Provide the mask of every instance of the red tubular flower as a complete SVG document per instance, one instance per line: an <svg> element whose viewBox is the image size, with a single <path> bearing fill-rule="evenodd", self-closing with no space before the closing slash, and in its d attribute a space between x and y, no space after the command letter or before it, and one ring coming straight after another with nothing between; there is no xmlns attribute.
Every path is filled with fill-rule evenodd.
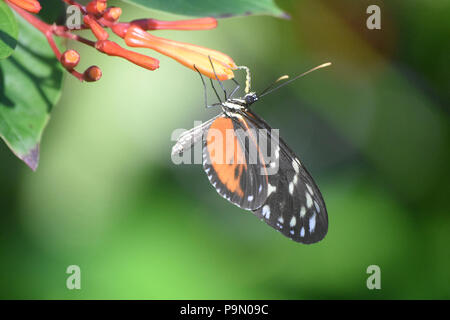
<svg viewBox="0 0 450 320"><path fill-rule="evenodd" d="M110 7L103 13L102 17L107 20L113 22L117 21L122 13L122 9L119 7Z"/></svg>
<svg viewBox="0 0 450 320"><path fill-rule="evenodd" d="M217 27L217 19L209 17L194 19L185 20L169 21L165 21L154 19L142 19L134 20L129 23L116 23L110 26L114 33L115 33L122 38L124 38L126 34L127 30L130 25L135 25L139 26L142 30L205 30L212 29Z"/></svg>
<svg viewBox="0 0 450 320"><path fill-rule="evenodd" d="M80 56L78 52L74 50L70 49L68 50L66 50L61 56L60 61L63 66L68 70L71 70L75 68L78 64L80 60Z"/></svg>
<svg viewBox="0 0 450 320"><path fill-rule="evenodd" d="M85 15L83 19L84 23L89 26L95 37L99 40L106 40L109 36L109 34L100 26L101 25L97 23L96 20L89 15Z"/></svg>
<svg viewBox="0 0 450 320"><path fill-rule="evenodd" d="M108 55L112 56L116 56L124 58L133 63L142 67L151 70L156 70L159 66L159 62L158 60L123 48L116 43L108 40L99 40L96 44L96 49Z"/></svg>
<svg viewBox="0 0 450 320"><path fill-rule="evenodd" d="M141 47L153 49L176 60L187 67L195 70L194 66L203 74L214 79L215 77L209 58L212 60L217 77L221 80L227 80L234 77L233 70L237 68L233 60L228 56L218 51L190 44L175 41L153 36L145 31L137 25L130 25L127 30L124 38L127 45L131 47Z"/></svg>
<svg viewBox="0 0 450 320"><path fill-rule="evenodd" d="M28 11L32 13L37 13L41 10L41 6L38 0L7 0L10 2L23 9Z"/></svg>
<svg viewBox="0 0 450 320"><path fill-rule="evenodd" d="M217 27L217 19L209 17L193 19L186 20L168 21L157 20L155 19L141 19L132 21L132 24L138 25L140 27L144 30L205 30L212 29Z"/></svg>
<svg viewBox="0 0 450 320"><path fill-rule="evenodd" d="M93 0L87 4L86 9L87 12L93 15L100 15L106 10L107 6L107 4L105 0L104 1L98 0Z"/></svg>
<svg viewBox="0 0 450 320"><path fill-rule="evenodd" d="M41 7L38 0L4 0L8 5L44 35L56 57L67 70L71 74L81 81L95 81L101 78L101 70L95 66L89 68L83 73L77 72L75 68L80 58L76 51L68 50L62 54L54 41L54 37L61 37L73 40L95 48L99 51L108 55L122 57L133 63L149 70L156 70L159 66L159 61L151 57L125 49L114 42L108 41L109 35L105 29L109 28L120 37L124 39L128 46L150 48L174 59L193 70L197 70L213 79L217 76L221 81L234 78L233 70L238 69L232 58L218 51L195 45L166 39L151 35L145 30L203 30L215 28L218 24L215 18L203 18L173 21L163 21L155 19L141 19L128 22L117 22L123 10L118 7L107 8L107 0L91 0L85 7L76 0L61 0L67 4L77 6L84 15L84 29L89 28L98 41L93 41L73 32L64 25L48 24L29 12L39 12Z"/></svg>
<svg viewBox="0 0 450 320"><path fill-rule="evenodd" d="M96 66L92 66L88 68L87 68L83 74L83 80L87 81L88 82L94 82L99 80L102 76L102 72L100 68Z"/></svg>
<svg viewBox="0 0 450 320"><path fill-rule="evenodd" d="M122 38L124 38L130 25L129 23L124 23L116 22L118 23L114 23L111 27L111 30L117 35Z"/></svg>

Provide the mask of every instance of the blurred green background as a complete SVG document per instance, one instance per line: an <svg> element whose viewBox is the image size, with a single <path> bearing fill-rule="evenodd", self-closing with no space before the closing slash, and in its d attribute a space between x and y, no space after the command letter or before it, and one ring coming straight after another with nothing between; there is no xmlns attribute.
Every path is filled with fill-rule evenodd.
<svg viewBox="0 0 450 320"><path fill-rule="evenodd" d="M334 66L316 72L264 98L252 108L277 129L306 165L322 190L328 209L330 225L328 234L322 242L308 246L290 241L253 216L222 199L210 185L200 165L174 165L171 161L171 132L177 128L191 128L195 120L206 120L218 113L219 109L204 110L202 86L197 74L164 56L145 50L139 50L161 60L160 70L150 72L120 59L102 55L90 48L68 43L82 53L82 68L96 63L103 69L103 78L98 83L82 84L72 77L65 76L62 95L42 140L40 166L35 174L14 157L4 144L0 144L0 298L53 299L319 299L329 298L384 299L450 298L450 220L448 198L450 193L449 74L450 3L446 1L377 1L285 0L276 2L293 17L290 21L264 16L222 19L217 29L209 31L157 31L156 35L221 50L232 56L238 65L248 65L253 73L253 89L260 90L281 74L295 75L329 60ZM121 3L124 21L142 17L177 19L174 15L145 10ZM73 264L81 266L81 290L67 290L65 268ZM367 30L366 9L371 3L381 6L381 30ZM381 268L381 290L368 290L366 268L373 263ZM243 83L243 73L236 72L237 79Z"/></svg>

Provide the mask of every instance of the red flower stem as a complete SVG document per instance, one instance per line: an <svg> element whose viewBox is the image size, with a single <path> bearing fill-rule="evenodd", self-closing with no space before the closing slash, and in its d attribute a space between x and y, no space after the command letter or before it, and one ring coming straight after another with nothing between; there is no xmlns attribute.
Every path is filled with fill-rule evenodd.
<svg viewBox="0 0 450 320"><path fill-rule="evenodd" d="M103 27L107 27L110 28L116 23L118 22L113 22L106 19L102 17L101 17L97 19L97 22L101 24Z"/></svg>
<svg viewBox="0 0 450 320"><path fill-rule="evenodd" d="M61 57L61 53L54 40L53 35L55 35L71 39L76 40L89 45L95 48L95 42L85 39L77 35L72 34L65 31L63 27L58 26L54 25L50 25L40 20L40 19L6 0L7 4L28 22L37 29L45 36L50 47L59 61ZM74 70L68 70L71 74L81 81L83 81L83 74L80 73Z"/></svg>
<svg viewBox="0 0 450 320"><path fill-rule="evenodd" d="M6 0L7 4L20 15L32 25L41 32L45 34L49 29L49 25L45 23L31 14L25 10L19 7L7 0Z"/></svg>
<svg viewBox="0 0 450 320"><path fill-rule="evenodd" d="M61 54L58 47L57 46L52 36L50 35L46 35L47 40L57 59L60 60L61 56Z"/></svg>
<svg viewBox="0 0 450 320"><path fill-rule="evenodd" d="M49 36L54 35L81 42L95 48L95 42L82 37L78 35L73 34L67 31L65 26L50 25L40 20L40 19L24 10L16 6L7 0L8 5L13 9L28 22L32 25L47 37L48 40Z"/></svg>
<svg viewBox="0 0 450 320"><path fill-rule="evenodd" d="M47 40L57 59L60 61L61 55L61 53L55 42L53 37L52 34L47 34L45 35L47 39ZM83 74L78 72L74 69L65 69L79 80L82 81L84 80L84 78Z"/></svg>

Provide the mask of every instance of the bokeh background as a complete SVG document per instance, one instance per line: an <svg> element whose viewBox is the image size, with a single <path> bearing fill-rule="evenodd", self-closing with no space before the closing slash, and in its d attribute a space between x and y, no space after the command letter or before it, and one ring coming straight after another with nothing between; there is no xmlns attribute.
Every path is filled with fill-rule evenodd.
<svg viewBox="0 0 450 320"><path fill-rule="evenodd" d="M68 43L82 53L82 68L94 64L100 65L104 75L99 83L81 84L72 77L65 76L62 95L43 138L40 166L35 174L14 157L4 144L0 143L0 297L35 299L367 299L450 299L449 130L449 103L450 3L446 1L378 1L285 0L276 2L293 17L289 21L267 16L221 19L218 28L211 31L162 31L155 34L220 50L232 56L237 63L252 68L254 89L261 89L282 74L295 75L329 60L334 66L316 72L264 98L253 109L277 129L306 165L320 187L328 207L330 226L328 235L322 242L308 246L290 241L257 219L218 196L199 165L173 165L170 156L172 131L177 128L191 128L195 120L206 120L218 113L219 109L204 110L202 86L196 73L155 52L162 65L158 71L150 72L120 59L101 55L90 48ZM115 2L124 8L124 20L145 17L176 19L180 17ZM67 290L65 268L73 264L81 266L81 290ZM368 30L366 9L371 3L381 6L382 30ZM381 267L381 290L367 290L367 266L374 264ZM237 79L243 82L243 74L237 72Z"/></svg>

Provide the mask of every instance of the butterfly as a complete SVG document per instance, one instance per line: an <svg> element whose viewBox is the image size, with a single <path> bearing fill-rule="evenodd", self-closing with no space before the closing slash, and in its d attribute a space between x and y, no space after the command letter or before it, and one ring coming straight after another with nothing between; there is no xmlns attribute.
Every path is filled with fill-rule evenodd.
<svg viewBox="0 0 450 320"><path fill-rule="evenodd" d="M259 94L250 91L250 70L244 66L238 68L247 70L245 96L241 98L233 98L234 93L240 88L239 84L233 79L237 86L228 97L223 85L216 76L224 92L225 100L221 101L211 79L211 85L220 102L211 106L221 106L222 113L196 127L181 134L172 150L172 157L185 153L198 143L202 142L202 160L203 168L211 184L222 197L239 207L253 212L258 218L294 241L306 244L318 242L324 238L328 229L328 216L324 200L317 185L300 160L292 150L266 122L251 110L251 106L263 96L314 70L330 65L326 63L310 70L290 80L276 86L278 82L289 77L283 76ZM205 103L208 108L206 97L206 83L199 72L205 91Z"/></svg>

